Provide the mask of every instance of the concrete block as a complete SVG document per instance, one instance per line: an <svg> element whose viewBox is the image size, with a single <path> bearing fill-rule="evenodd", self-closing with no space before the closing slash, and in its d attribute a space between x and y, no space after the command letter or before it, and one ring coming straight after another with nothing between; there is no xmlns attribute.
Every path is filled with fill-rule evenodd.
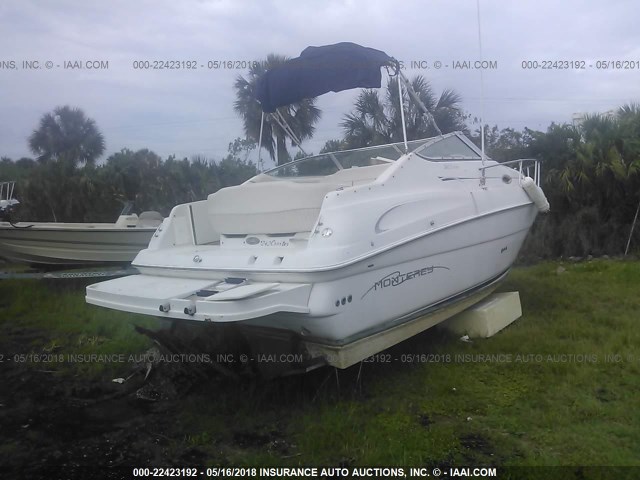
<svg viewBox="0 0 640 480"><path fill-rule="evenodd" d="M506 292L502 293L495 293L466 310L448 319L441 324L441 327L460 335L467 335L471 338L487 338L492 336L504 328L512 323L522 315L521 305L518 292Z"/></svg>

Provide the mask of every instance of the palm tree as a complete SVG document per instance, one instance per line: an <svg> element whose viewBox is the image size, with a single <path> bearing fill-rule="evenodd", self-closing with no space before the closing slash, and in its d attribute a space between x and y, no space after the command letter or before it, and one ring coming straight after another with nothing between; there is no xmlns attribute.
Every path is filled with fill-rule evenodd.
<svg viewBox="0 0 640 480"><path fill-rule="evenodd" d="M624 105L618 109L617 113L617 117L622 121L629 120L633 120L637 122L640 118L640 103L630 103Z"/></svg>
<svg viewBox="0 0 640 480"><path fill-rule="evenodd" d="M346 115L341 125L344 130L344 140L348 148L356 148L385 143L401 142L403 137L397 78L390 78L383 99L376 90L363 90L356 100L353 112ZM460 106L461 98L454 90L445 90L437 99L429 82L419 75L412 79L410 83L420 99L432 115L443 133L466 129L465 119ZM408 141L437 135L437 130L425 117L420 107L410 100L405 88L403 100Z"/></svg>
<svg viewBox="0 0 640 480"><path fill-rule="evenodd" d="M616 117L597 114L587 116L578 128L573 127L579 139L571 155L563 163L549 169L548 176L556 187L565 195L567 200L575 206L595 206L605 218L616 218L624 220L635 211L637 200L638 174L640 170L640 145L635 134L628 129L637 121L631 112L622 109Z"/></svg>
<svg viewBox="0 0 640 480"><path fill-rule="evenodd" d="M258 144L262 111L255 94L257 79L269 69L285 62L288 58L284 56L273 54L269 54L264 62L256 62L249 70L247 78L239 75L234 84L237 99L234 103L234 110L242 117L245 134L248 139ZM315 99L305 99L299 102L278 109L300 141L313 137L315 129L314 125L319 119L322 113L315 105ZM262 139L262 146L267 149L271 158L281 164L288 162L290 158L286 143L286 135L283 129L267 115L265 117Z"/></svg>
<svg viewBox="0 0 640 480"><path fill-rule="evenodd" d="M55 108L53 112L45 114L41 119L38 127L31 135L28 140L31 151L36 154L41 162L55 161L63 164L74 169L78 164L93 164L97 158L101 156L105 149L104 137L98 129L93 119L87 118L82 110L66 106Z"/></svg>
<svg viewBox="0 0 640 480"><path fill-rule="evenodd" d="M319 153L321 154L323 153L334 152L342 150L346 148L343 141L335 139L331 139L331 140L326 141L324 146L320 149Z"/></svg>

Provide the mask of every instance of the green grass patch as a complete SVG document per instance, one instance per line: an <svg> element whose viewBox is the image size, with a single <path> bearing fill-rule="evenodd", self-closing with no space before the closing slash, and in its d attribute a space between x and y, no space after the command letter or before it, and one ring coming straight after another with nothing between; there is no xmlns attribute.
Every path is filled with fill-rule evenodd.
<svg viewBox="0 0 640 480"><path fill-rule="evenodd" d="M93 378L123 370L123 364L111 361L82 361L90 355L101 355L103 360L107 356L113 359L117 355L127 356L146 350L152 344L147 338L134 331L134 324L156 329L160 325L160 321L152 317L130 314L99 308L86 304L84 300L84 287L90 282L70 279L52 280L28 280L0 280L0 336L16 338L20 347L10 355L23 355L29 364L43 368L84 375ZM34 362L34 358L46 359L45 363Z"/></svg>
<svg viewBox="0 0 640 480"><path fill-rule="evenodd" d="M640 465L640 418L637 414L637 400L640 389L640 295L640 262L594 260L582 263L548 263L514 269L500 290L520 292L523 317L492 338L466 343L439 330L430 330L390 350L392 357L398 360L404 352L440 354L440 361L426 364L392 363L367 363L339 372L326 368L301 376L262 382L213 381L181 399L172 413L171 449L197 448L208 465L272 465L409 466ZM22 332L26 348L68 353L100 353L141 352L150 346L147 339L135 333L132 325L158 326L156 319L117 312L85 305L83 285L14 280L0 282L0 333L5 336ZM94 378L111 373L109 364L68 366L76 372Z"/></svg>
<svg viewBox="0 0 640 480"><path fill-rule="evenodd" d="M465 343L440 331L429 331L391 350L394 359L404 352L440 353L443 361L426 364L365 364L358 380L358 365L336 375L329 369L307 375L304 379L286 379L255 387L239 386L216 390L215 395L193 396L178 415L184 429L196 431L198 444L209 452L211 462L253 465L508 465L640 465L640 418L636 413L636 400L640 387L640 332L638 328L640 265L636 262L594 260L588 263L566 264L552 262L514 270L499 290L520 292L524 317L492 338ZM268 442L246 446L233 441L237 431L280 432L290 448L284 453L270 447ZM481 355L510 361L478 361Z"/></svg>

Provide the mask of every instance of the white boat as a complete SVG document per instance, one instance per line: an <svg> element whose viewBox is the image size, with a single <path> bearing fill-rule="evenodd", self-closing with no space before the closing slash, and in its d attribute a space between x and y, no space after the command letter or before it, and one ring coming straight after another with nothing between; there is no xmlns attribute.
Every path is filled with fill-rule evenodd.
<svg viewBox="0 0 640 480"><path fill-rule="evenodd" d="M509 271L539 210L549 209L539 184L540 170L535 160L518 160L504 165L483 157L483 153L459 131L426 139L317 155L257 175L240 186L224 188L201 201L176 206L158 229L147 248L139 253L133 263L140 274L87 286L86 302L113 309L183 320L239 325L288 333L311 347L306 351L324 354L357 345L361 352L347 360L327 361L342 368L424 329L451 314L486 295ZM436 320L421 322L427 313Z"/></svg>
<svg viewBox="0 0 640 480"><path fill-rule="evenodd" d="M139 216L135 214L121 214L115 223L73 223L51 222L16 222L4 221L0 222L0 257L12 262L26 263L34 265L55 266L118 263L127 263L133 260L139 251L147 247L152 236L162 221L162 216L156 212L142 212Z"/></svg>

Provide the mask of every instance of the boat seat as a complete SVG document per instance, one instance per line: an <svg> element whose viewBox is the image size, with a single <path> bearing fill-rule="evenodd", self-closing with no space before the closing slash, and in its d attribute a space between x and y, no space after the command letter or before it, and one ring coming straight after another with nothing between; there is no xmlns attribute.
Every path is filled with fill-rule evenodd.
<svg viewBox="0 0 640 480"><path fill-rule="evenodd" d="M256 181L250 181L238 186L224 188L208 196L208 208L210 219L215 230L223 234L275 234L305 232L311 231L319 215L324 198L326 194L337 189L370 183L376 179L389 165L376 165L345 169L323 177L299 177L296 181L271 177L265 174L256 177Z"/></svg>
<svg viewBox="0 0 640 480"><path fill-rule="evenodd" d="M317 220L325 194L342 186L338 184L320 183L299 183L284 180L276 182L248 183L238 186L224 188L208 196L208 212L214 228L222 234L278 234L310 231Z"/></svg>

